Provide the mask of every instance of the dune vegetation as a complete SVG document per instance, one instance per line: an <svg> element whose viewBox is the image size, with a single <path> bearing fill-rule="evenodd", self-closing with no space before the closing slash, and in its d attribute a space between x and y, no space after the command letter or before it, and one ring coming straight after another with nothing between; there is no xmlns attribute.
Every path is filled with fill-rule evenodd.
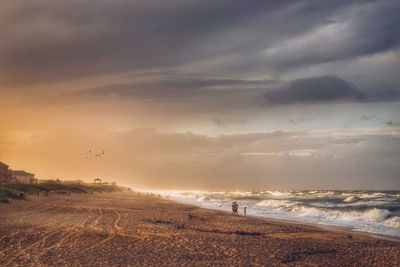
<svg viewBox="0 0 400 267"><path fill-rule="evenodd" d="M0 202L8 203L8 199L16 199L21 198L18 194L22 192L23 194L39 193L44 192L42 193L61 192L59 191L74 193L81 193L100 192L98 193L107 192L119 192L123 191L124 187L119 186L115 185L93 185L77 183L73 184L61 183L55 183L47 182L49 183L25 184L21 183L13 184L0 184Z"/></svg>

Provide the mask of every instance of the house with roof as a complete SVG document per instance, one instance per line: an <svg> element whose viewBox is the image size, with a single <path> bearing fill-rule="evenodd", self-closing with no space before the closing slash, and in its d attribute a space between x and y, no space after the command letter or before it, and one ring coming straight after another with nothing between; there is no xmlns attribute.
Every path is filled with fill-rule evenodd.
<svg viewBox="0 0 400 267"><path fill-rule="evenodd" d="M35 181L35 179L34 174L26 172L22 170L12 170L11 173L12 178L13 182L20 183L34 183Z"/></svg>
<svg viewBox="0 0 400 267"><path fill-rule="evenodd" d="M0 183L11 183L12 178L11 171L8 165L4 163L0 162Z"/></svg>

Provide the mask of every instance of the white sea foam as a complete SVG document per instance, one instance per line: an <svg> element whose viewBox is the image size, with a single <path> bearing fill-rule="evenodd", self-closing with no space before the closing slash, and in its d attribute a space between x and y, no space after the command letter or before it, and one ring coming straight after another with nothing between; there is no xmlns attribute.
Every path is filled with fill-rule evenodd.
<svg viewBox="0 0 400 267"><path fill-rule="evenodd" d="M272 199L268 200L264 200L255 204L256 206L263 207L267 207L275 209L285 208L292 207L298 203L299 202L294 202L286 200L275 200Z"/></svg>
<svg viewBox="0 0 400 267"><path fill-rule="evenodd" d="M385 220L391 213L389 212L391 211L374 208L374 209L369 210L361 213L361 217L366 220L370 221L381 222Z"/></svg>
<svg viewBox="0 0 400 267"><path fill-rule="evenodd" d="M399 228L400 230L400 217L393 217L391 218L390 218L384 221L384 224L390 227L397 228Z"/></svg>
<svg viewBox="0 0 400 267"><path fill-rule="evenodd" d="M335 203L323 202L316 202L312 204L312 206L330 208L335 208L354 207L373 207L387 204L387 202L383 201L356 201L354 202Z"/></svg>
<svg viewBox="0 0 400 267"><path fill-rule="evenodd" d="M265 193L267 193L273 196L278 196L278 197L291 195L292 194L288 192L274 191L265 191Z"/></svg>
<svg viewBox="0 0 400 267"><path fill-rule="evenodd" d="M210 198L206 196L202 196L202 197L197 198L197 201L201 202L202 201L209 201L210 199Z"/></svg>
<svg viewBox="0 0 400 267"><path fill-rule="evenodd" d="M360 231L390 235L400 236L400 215L396 208L397 203L398 191L396 194L383 192L351 191L346 192L340 191L257 191L248 192L242 191L218 192L185 191L170 191L161 193L157 193L177 201L201 206L201 207L224 210L230 210L233 199L239 202L240 207L247 206L247 211L249 215L280 219L310 222L340 226L347 226ZM393 212L389 211L387 207L392 207Z"/></svg>
<svg viewBox="0 0 400 267"><path fill-rule="evenodd" d="M385 222L386 225L391 226L395 226L400 224L400 217L395 217L388 219L392 213L387 210L377 209L375 208L361 212L362 211L347 211L347 212L335 210L325 210L320 208L301 206L298 205L293 208L292 211L296 212L298 217L310 217L327 222L335 222L339 224L342 222L349 223L359 224L363 222L373 222L378 223Z"/></svg>
<svg viewBox="0 0 400 267"><path fill-rule="evenodd" d="M342 201L344 202L353 202L357 200L358 199L354 196L351 196L347 197L347 198Z"/></svg>
<svg viewBox="0 0 400 267"><path fill-rule="evenodd" d="M363 193L358 196L361 198L377 198L385 196L387 194L381 193Z"/></svg>

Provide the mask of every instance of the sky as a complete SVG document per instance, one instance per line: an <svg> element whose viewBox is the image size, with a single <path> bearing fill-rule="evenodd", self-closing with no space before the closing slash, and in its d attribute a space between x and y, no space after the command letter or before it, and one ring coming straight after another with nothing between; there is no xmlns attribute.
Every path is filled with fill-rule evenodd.
<svg viewBox="0 0 400 267"><path fill-rule="evenodd" d="M41 0L33 1L5 0L0 3L0 160L14 169L22 169L32 172L40 179L80 179L88 181L98 178L137 188L165 189L400 189L400 3L396 0L374 1L339 0L331 1L287 1L167 0L163 1Z"/></svg>

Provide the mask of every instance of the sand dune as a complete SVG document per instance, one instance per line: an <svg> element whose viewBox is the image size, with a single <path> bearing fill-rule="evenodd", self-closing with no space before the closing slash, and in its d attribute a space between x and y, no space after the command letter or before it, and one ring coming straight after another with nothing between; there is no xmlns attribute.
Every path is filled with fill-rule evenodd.
<svg viewBox="0 0 400 267"><path fill-rule="evenodd" d="M29 201L14 201L10 204L0 204L0 266L176 266L233 265L240 266L257 265L280 266L400 266L400 243L352 233L350 239L347 233L324 230L314 227L247 217L234 217L227 213L184 205L157 198L127 194L94 194L65 196L31 197Z"/></svg>

